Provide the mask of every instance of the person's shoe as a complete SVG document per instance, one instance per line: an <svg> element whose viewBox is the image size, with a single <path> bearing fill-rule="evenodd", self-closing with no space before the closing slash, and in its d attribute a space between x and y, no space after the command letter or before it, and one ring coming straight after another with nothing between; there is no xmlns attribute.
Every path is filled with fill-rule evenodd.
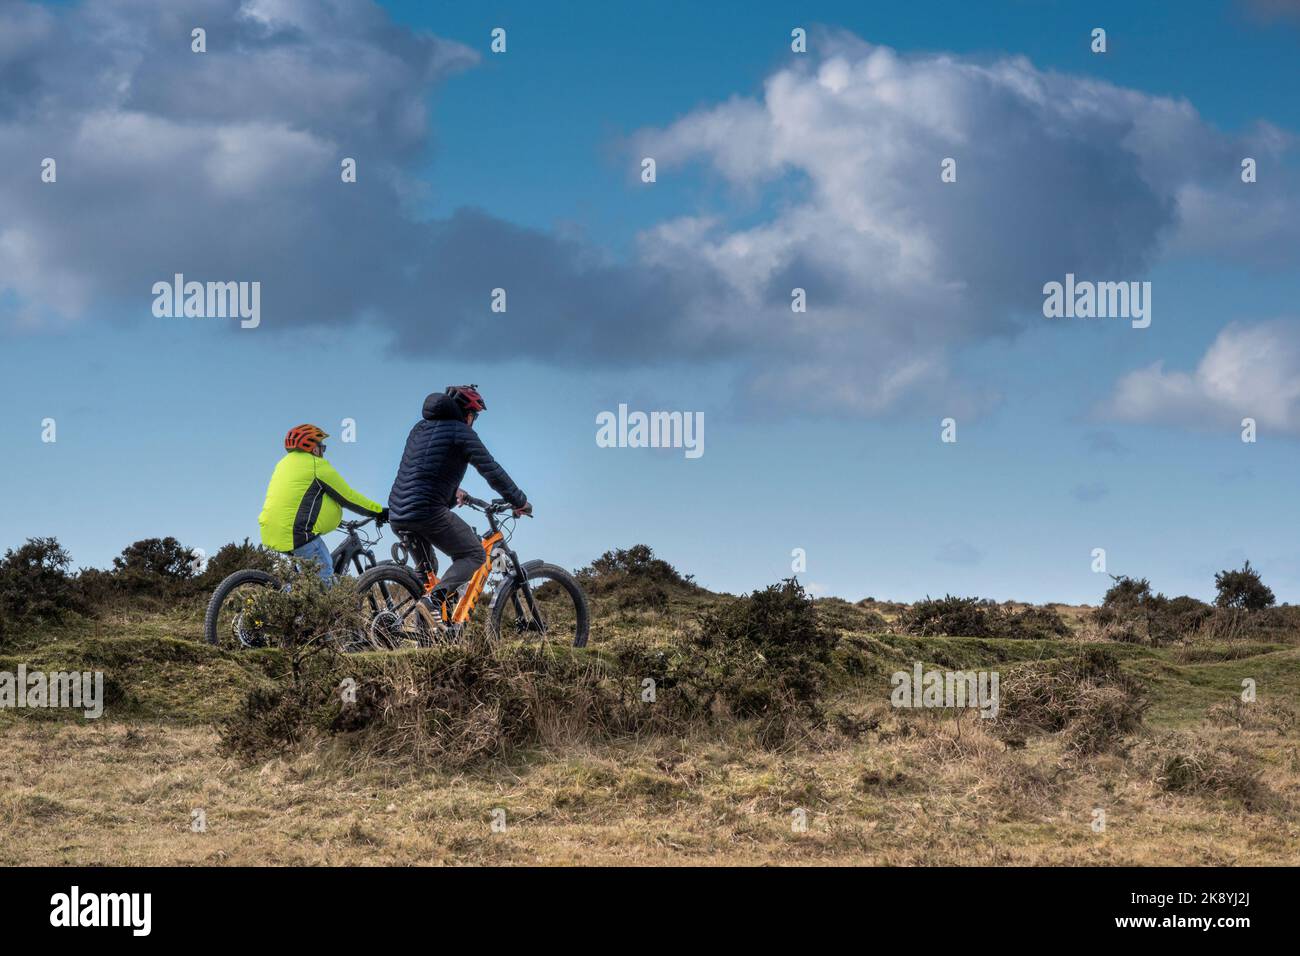
<svg viewBox="0 0 1300 956"><path fill-rule="evenodd" d="M455 639L459 634L461 626L450 621L445 592L436 590L421 598L421 602L432 622L438 636L444 640Z"/></svg>

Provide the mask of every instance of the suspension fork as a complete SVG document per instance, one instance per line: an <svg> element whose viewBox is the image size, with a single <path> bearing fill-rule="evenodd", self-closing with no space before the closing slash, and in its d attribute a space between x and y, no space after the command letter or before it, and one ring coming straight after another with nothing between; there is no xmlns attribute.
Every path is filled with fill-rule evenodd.
<svg viewBox="0 0 1300 956"><path fill-rule="evenodd" d="M516 587L512 591L511 598L518 620L523 620L525 608L530 619L544 632L545 626L542 619L526 575L516 553L511 550L505 550L512 564ZM522 591L524 598L524 604L520 603L520 595Z"/></svg>

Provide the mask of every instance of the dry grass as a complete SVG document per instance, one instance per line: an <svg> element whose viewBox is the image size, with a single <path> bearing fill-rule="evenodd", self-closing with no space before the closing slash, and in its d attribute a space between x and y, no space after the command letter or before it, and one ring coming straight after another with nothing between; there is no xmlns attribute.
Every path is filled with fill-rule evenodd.
<svg viewBox="0 0 1300 956"><path fill-rule="evenodd" d="M903 865L994 864L1294 864L1300 825L1292 805L1300 785L1294 738L1257 730L1259 749L1274 755L1251 765L1251 774L1273 799L1246 808L1231 769L1196 770L1193 785L1173 786L1154 769L1187 750L1188 738L1145 740L1142 761L1104 755L1079 765L1066 763L1058 738L1042 737L1013 750L988 734L981 720L887 715L869 739L811 751L769 752L728 734L539 750L519 759L460 772L395 765L328 744L294 757L250 765L218 757L212 730L161 725L25 724L9 727L0 768L0 827L28 838L0 843L0 864L454 864L458 863L625 864L865 863ZM1196 760L1232 744L1233 730L1208 730L1199 740ZM191 833L191 811L206 811L207 832ZM1096 808L1106 811L1107 828L1098 834L1091 826ZM493 810L505 810L505 832L492 831ZM797 833L795 811L803 811L808 830Z"/></svg>
<svg viewBox="0 0 1300 956"><path fill-rule="evenodd" d="M557 701L524 686L517 697L536 709L510 747L499 746L506 715L487 697L439 698L397 655L377 661L394 677L370 728L302 736L303 748L253 760L223 756L215 723L234 715L249 689L263 688L280 663L272 653L238 660L183 646L131 622L128 636L71 634L41 648L52 666L65 658L122 675L135 703L122 717L95 722L0 715L0 830L18 837L0 842L0 864L256 865L561 864L1200 865L1293 865L1300 854L1300 754L1294 698L1300 685L1300 651L1267 646L1243 657L1238 648L1163 649L1111 646L1118 666L1078 667L1094 643L903 636L878 632L873 618L845 604L832 613L846 680L832 688L827 726L776 747L759 746L754 726L727 717L605 733L578 711L584 686L573 682L574 698ZM1013 726L950 712L896 711L888 707L888 671L915 658L953 669L998 666ZM671 610L614 610L598 619L590 662L607 659L614 637L636 633L667 641L707 596L692 592ZM1155 731L1127 720L1148 695L1159 718ZM1257 680L1262 700L1249 705L1234 703L1244 677ZM205 811L207 832L191 832L191 812ZM491 827L496 810L505 811L503 833ZM438 737L442 724L470 740ZM446 754L474 753L474 761L446 760Z"/></svg>

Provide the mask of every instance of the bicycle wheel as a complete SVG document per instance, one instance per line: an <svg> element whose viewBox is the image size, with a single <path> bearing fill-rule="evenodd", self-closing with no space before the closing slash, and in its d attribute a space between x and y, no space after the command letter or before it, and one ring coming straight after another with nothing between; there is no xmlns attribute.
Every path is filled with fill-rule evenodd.
<svg viewBox="0 0 1300 956"><path fill-rule="evenodd" d="M558 566L537 561L524 564L527 590L516 580L506 581L493 603L491 620L492 632L505 638L533 639L570 643L575 647L585 647L589 633L589 610L585 595L571 574Z"/></svg>
<svg viewBox="0 0 1300 956"><path fill-rule="evenodd" d="M253 621L247 619L247 612L253 593L264 588L278 588L280 585L276 578L266 572L253 569L245 569L231 574L218 585L211 598L205 616L205 639L211 645L235 650L266 646L267 640Z"/></svg>
<svg viewBox="0 0 1300 956"><path fill-rule="evenodd" d="M359 605L366 620L361 638L362 649L389 650L413 646L429 646L432 627L427 611L419 602L425 591L418 575L408 567L393 563L381 563L368 570L357 579Z"/></svg>

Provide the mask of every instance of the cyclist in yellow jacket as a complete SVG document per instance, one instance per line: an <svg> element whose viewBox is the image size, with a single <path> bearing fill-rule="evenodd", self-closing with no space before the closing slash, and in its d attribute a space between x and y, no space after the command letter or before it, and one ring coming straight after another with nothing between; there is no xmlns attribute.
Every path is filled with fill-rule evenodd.
<svg viewBox="0 0 1300 956"><path fill-rule="evenodd" d="M344 507L359 514L376 517L377 525L387 521L388 509L353 490L334 467L324 459L326 433L317 426L306 424L290 429L284 441L286 453L277 465L271 478L259 521L262 545L273 550L315 560L319 563L321 577L328 583L333 574L331 553L321 536L339 527Z"/></svg>

